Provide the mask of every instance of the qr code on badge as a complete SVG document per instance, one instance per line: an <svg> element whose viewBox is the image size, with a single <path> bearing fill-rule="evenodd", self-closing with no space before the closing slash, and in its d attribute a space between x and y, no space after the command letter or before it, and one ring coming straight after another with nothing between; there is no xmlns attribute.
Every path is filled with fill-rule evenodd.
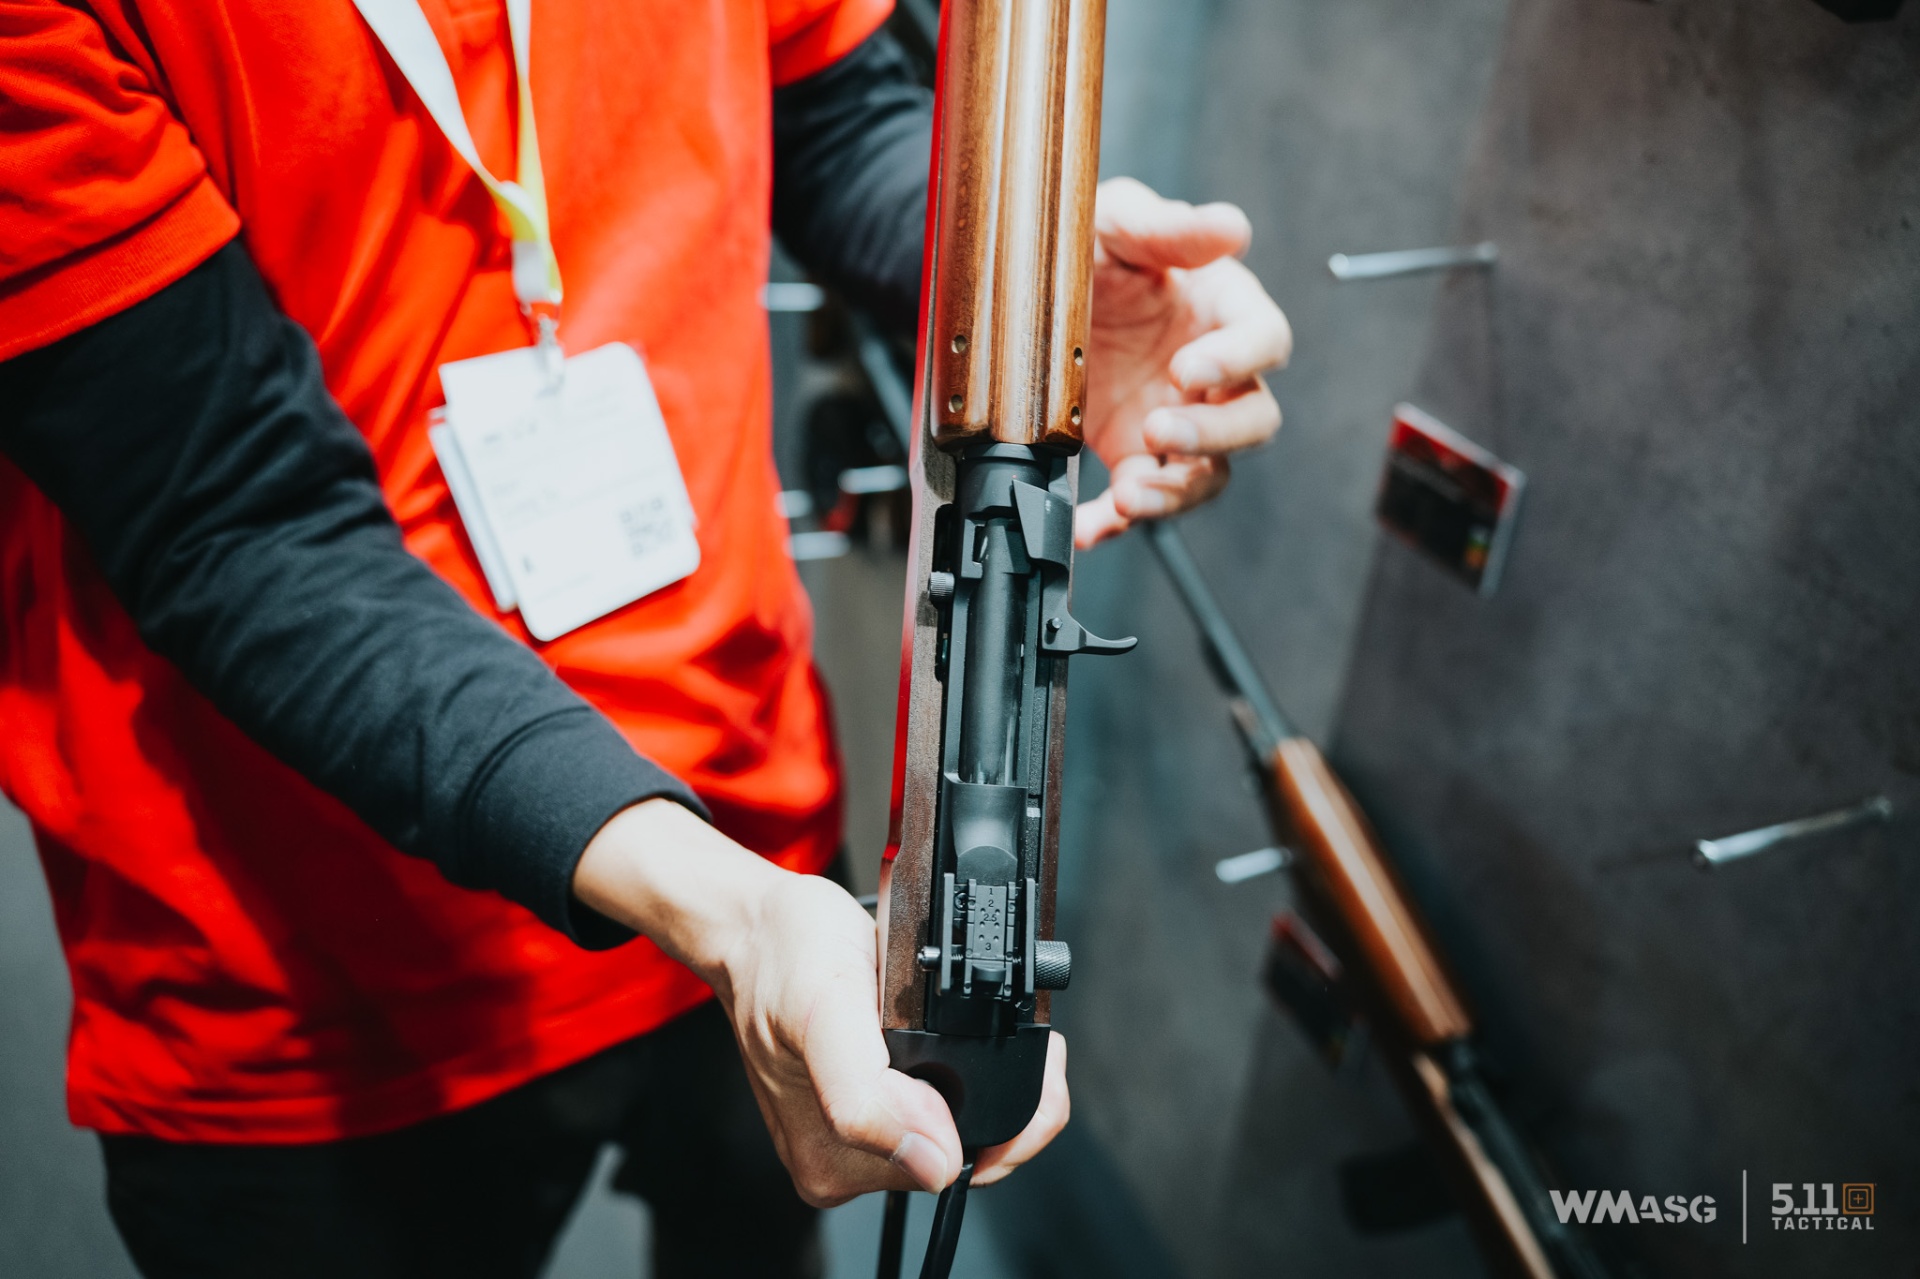
<svg viewBox="0 0 1920 1279"><path fill-rule="evenodd" d="M655 496L621 510L619 517L631 556L641 559L670 544L674 538L674 522L673 511L666 498Z"/></svg>

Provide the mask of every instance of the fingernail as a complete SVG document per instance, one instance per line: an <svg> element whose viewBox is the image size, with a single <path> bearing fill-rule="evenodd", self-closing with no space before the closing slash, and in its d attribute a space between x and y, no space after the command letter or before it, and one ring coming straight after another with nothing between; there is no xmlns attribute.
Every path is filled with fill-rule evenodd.
<svg viewBox="0 0 1920 1279"><path fill-rule="evenodd" d="M1213 386L1224 379L1224 369L1216 362L1202 357L1183 361L1176 374L1183 389L1192 390L1198 387Z"/></svg>
<svg viewBox="0 0 1920 1279"><path fill-rule="evenodd" d="M1196 426L1187 419L1171 415L1156 416L1152 431L1155 447L1162 452L1189 454L1196 452L1198 447L1198 432Z"/></svg>
<svg viewBox="0 0 1920 1279"><path fill-rule="evenodd" d="M924 1189L930 1192L937 1192L945 1186L948 1179L946 1157L938 1145L928 1138L916 1132L908 1132L901 1140L890 1161L909 1175Z"/></svg>

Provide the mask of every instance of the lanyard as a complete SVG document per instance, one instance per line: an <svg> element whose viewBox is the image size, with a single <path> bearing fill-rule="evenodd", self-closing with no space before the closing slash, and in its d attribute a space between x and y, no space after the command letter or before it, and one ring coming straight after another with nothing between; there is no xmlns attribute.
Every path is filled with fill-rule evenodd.
<svg viewBox="0 0 1920 1279"><path fill-rule="evenodd" d="M524 311L537 322L540 344L552 362L558 362L557 314L562 295L560 275L551 239L546 194L530 90L529 30L531 0L505 0L518 87L517 173L514 181L498 179L482 164L462 109L449 63L416 0L354 0L357 8L452 146L479 177L508 223L512 238L514 289Z"/></svg>

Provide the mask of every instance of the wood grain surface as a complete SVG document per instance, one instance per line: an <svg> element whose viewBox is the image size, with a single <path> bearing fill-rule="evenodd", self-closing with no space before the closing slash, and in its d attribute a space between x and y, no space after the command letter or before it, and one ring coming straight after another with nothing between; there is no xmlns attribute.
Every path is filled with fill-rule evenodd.
<svg viewBox="0 0 1920 1279"><path fill-rule="evenodd" d="M1457 1108L1445 1072L1429 1055L1418 1051L1397 1059L1406 1065L1398 1071L1412 1111L1440 1147L1443 1173L1454 1183L1471 1227L1497 1279L1556 1279L1556 1273L1527 1220L1511 1186Z"/></svg>
<svg viewBox="0 0 1920 1279"><path fill-rule="evenodd" d="M946 6L942 30L938 147L934 161L936 274L927 344L935 442L946 449L988 438L1005 443L1075 447L1080 442L1092 256L1092 216L1097 178L1105 0L968 0Z"/></svg>
<svg viewBox="0 0 1920 1279"><path fill-rule="evenodd" d="M1283 741L1273 756L1274 790L1307 874L1340 917L1396 1019L1417 1047L1432 1047L1471 1033L1472 1021L1383 853L1367 820L1311 740L1297 736Z"/></svg>

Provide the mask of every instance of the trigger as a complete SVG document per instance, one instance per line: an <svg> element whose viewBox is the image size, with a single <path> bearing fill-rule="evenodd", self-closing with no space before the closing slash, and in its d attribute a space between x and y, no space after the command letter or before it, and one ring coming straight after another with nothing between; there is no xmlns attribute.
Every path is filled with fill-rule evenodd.
<svg viewBox="0 0 1920 1279"><path fill-rule="evenodd" d="M1051 656L1094 655L1116 655L1131 651L1138 643L1137 637L1109 640L1093 634L1070 615L1063 614L1047 620L1043 627L1041 651Z"/></svg>

